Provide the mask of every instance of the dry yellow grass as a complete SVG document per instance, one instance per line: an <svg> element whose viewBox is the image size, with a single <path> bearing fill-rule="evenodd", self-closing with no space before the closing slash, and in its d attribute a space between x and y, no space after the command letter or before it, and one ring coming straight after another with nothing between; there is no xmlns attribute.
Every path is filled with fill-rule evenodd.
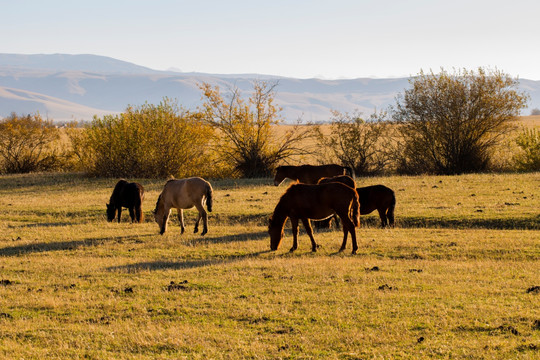
<svg viewBox="0 0 540 360"><path fill-rule="evenodd" d="M539 173L527 174L361 178L359 184L383 183L393 188L397 193L396 229L378 229L376 215L362 217L358 255L336 252L340 245L341 231L321 231L314 235L323 248L311 254L307 236L301 231L297 253L287 253L292 238L287 228L282 250L270 253L266 222L285 186L273 187L270 179L212 181L215 191L214 212L210 214L209 233L204 237L191 233L196 211L186 211L187 233L181 236L174 216L166 235L160 236L150 214L164 181L139 179L147 190L144 206L146 221L142 224L105 222L105 204L116 181L111 179L90 179L71 174L0 175L0 359L238 359L318 358L323 359L415 359L448 358L532 359L540 356L540 312L538 291L540 267Z"/></svg>

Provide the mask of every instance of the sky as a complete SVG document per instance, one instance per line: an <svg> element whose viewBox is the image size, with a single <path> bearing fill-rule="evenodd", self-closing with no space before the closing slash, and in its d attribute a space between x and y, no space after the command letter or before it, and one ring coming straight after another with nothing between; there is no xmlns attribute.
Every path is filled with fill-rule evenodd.
<svg viewBox="0 0 540 360"><path fill-rule="evenodd" d="M2 15L0 23L0 53L25 54L90 54L106 56L158 70L176 69L186 72L199 72L219 74L238 74L253 73L300 78L341 79L364 78L389 78L413 76L422 71L487 68L496 69L520 79L540 80L540 0L296 0L106 0L0 0Z"/></svg>

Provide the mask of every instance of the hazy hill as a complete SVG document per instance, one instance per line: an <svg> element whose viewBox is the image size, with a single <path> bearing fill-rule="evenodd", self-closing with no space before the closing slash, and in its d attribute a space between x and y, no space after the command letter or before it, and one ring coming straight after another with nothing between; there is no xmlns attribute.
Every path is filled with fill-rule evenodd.
<svg viewBox="0 0 540 360"><path fill-rule="evenodd" d="M5 116L14 111L18 113L33 113L38 111L43 115L58 121L91 119L93 115L120 112L128 105L138 105L146 102L157 103L165 97L178 99L180 104L188 108L194 108L201 103L201 93L197 85L204 81L219 86L224 91L233 86L237 86L246 93L251 92L253 79L274 79L278 81L276 101L283 109L282 115L288 121L293 121L300 117L307 121L324 121L329 119L331 109L342 111L352 111L356 108L368 115L375 109L383 109L395 102L395 96L408 86L408 79L363 79L341 80L297 79L254 74L226 75L158 71L110 58L92 55L28 55L0 54L0 116ZM521 80L521 87L531 94L530 108L540 108L540 81Z"/></svg>

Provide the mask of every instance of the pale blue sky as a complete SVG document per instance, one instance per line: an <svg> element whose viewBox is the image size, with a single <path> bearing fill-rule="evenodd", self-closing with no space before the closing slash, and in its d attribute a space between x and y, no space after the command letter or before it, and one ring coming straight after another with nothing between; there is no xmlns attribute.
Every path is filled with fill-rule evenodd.
<svg viewBox="0 0 540 360"><path fill-rule="evenodd" d="M175 67L180 70L213 73L257 73L304 78L315 77L325 78L396 77L415 75L422 69L438 71L441 67L474 69L478 67L496 68L516 77L540 80L540 0L534 0L313 0L273 0L269 1L247 0L150 0L71 0L0 0L2 14L0 22L0 53L43 54L61 53L103 55L159 70Z"/></svg>

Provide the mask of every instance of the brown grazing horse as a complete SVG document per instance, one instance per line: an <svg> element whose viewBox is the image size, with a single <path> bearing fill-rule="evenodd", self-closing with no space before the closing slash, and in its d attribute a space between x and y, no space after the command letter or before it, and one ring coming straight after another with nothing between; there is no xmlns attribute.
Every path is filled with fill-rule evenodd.
<svg viewBox="0 0 540 360"><path fill-rule="evenodd" d="M356 188L356 190L359 196L360 206L360 215L366 215L376 210L378 211L381 221L381 225L383 228L389 225L393 227L394 225L394 213L396 201L395 194L393 190L383 185L375 185L371 186ZM353 179L347 176L338 176L331 178L324 178L319 181L319 183L339 182L349 186L355 186L355 183ZM321 225L321 227L329 227L329 223L325 225Z"/></svg>
<svg viewBox="0 0 540 360"><path fill-rule="evenodd" d="M154 218L160 228L160 234L163 235L166 231L168 219L172 208L176 208L181 228L182 235L185 231L183 215L183 209L188 209L195 206L199 213L193 233L197 233L199 224L201 217L203 220L203 230L201 235L205 235L208 230L208 216L203 206L205 201L209 212L212 212L213 196L213 190L209 182L199 177L193 177L184 179L176 179L168 180L158 198L155 209L153 210Z"/></svg>
<svg viewBox="0 0 540 360"><path fill-rule="evenodd" d="M132 222L136 222L140 223L143 219L142 204L144 197L144 189L142 185L134 182L130 183L123 179L122 179L117 182L110 198L109 203L106 204L107 208L106 212L107 214L107 219L110 223L117 216L119 224L121 220L121 213L123 207L128 209Z"/></svg>
<svg viewBox="0 0 540 360"><path fill-rule="evenodd" d="M295 251L298 246L298 224L301 219L312 245L312 251L316 252L318 246L314 239L310 219L324 219L336 214L341 218L344 236L340 251L345 250L348 233L352 236L352 253L355 254L358 248L356 238L355 227L359 227L359 207L358 196L355 190L339 182L319 185L295 184L290 186L280 199L269 221L270 250L277 250L283 238L285 221L290 218L292 227L293 239L293 245L290 251Z"/></svg>
<svg viewBox="0 0 540 360"><path fill-rule="evenodd" d="M372 185L374 186L361 187L356 189L359 196L361 206L360 207L360 214L365 215L377 210L381 221L381 225L383 228L389 225L394 228L394 213L396 202L395 194L393 190L383 185Z"/></svg>
<svg viewBox="0 0 540 360"><path fill-rule="evenodd" d="M334 164L330 164L326 165L312 165L290 166L281 166L277 167L273 185L277 186L281 184L285 178L296 180L301 183L308 184L316 184L322 177L331 177L341 175L348 175L352 176L352 168Z"/></svg>

